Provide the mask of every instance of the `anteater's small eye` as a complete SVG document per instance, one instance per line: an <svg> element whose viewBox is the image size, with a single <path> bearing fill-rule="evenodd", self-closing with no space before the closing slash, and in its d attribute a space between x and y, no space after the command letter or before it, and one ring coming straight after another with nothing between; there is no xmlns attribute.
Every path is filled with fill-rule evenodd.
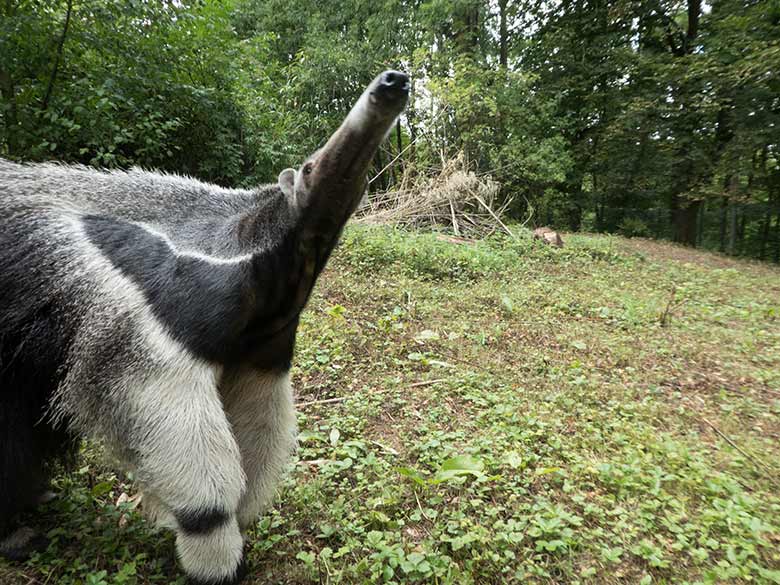
<svg viewBox="0 0 780 585"><path fill-rule="evenodd" d="M311 163L306 163L303 168L303 172L305 175L309 175L311 173L313 166L313 164Z"/></svg>

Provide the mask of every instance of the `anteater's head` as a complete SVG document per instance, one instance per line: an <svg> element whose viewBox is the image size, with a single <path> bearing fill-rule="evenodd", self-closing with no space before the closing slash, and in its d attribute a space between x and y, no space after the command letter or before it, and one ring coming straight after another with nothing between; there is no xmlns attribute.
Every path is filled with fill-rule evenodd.
<svg viewBox="0 0 780 585"><path fill-rule="evenodd" d="M406 74L396 71L386 71L375 78L361 96L344 121L323 147L310 156L299 169L286 169L279 175L279 186L295 210L305 239L324 239L316 247L330 245L357 206L366 188L366 175L376 151L406 104L409 92L409 79Z"/></svg>
<svg viewBox="0 0 780 585"><path fill-rule="evenodd" d="M260 253L255 264L257 277L266 300L261 311L253 317L246 329L247 335L241 343L252 347L261 360L276 351L291 351L298 315L305 305L314 284L336 243L342 229L360 201L366 187L366 175L377 150L406 104L409 92L409 78L405 73L387 70L371 82L340 126L323 147L310 156L299 169L285 169L280 175L277 196L284 200L273 199L289 212L288 237L281 239L278 250L283 256L284 278L269 274L266 255ZM253 234L280 219L272 213L246 223Z"/></svg>

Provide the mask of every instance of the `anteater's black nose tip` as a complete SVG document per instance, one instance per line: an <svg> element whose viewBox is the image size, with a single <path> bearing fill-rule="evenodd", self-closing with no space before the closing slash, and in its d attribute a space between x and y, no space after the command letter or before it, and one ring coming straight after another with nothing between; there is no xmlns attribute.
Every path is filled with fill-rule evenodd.
<svg viewBox="0 0 780 585"><path fill-rule="evenodd" d="M395 93L407 94L409 91L409 77L404 72L392 71L387 71L382 74L379 81L379 87L384 90L388 90Z"/></svg>

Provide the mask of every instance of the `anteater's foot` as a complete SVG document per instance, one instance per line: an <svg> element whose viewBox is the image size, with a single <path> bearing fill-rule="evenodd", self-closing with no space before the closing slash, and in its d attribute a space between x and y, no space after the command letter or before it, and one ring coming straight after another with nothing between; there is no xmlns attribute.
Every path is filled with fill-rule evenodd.
<svg viewBox="0 0 780 585"><path fill-rule="evenodd" d="M205 581L189 577L187 580L187 585L237 585L243 581L247 574L247 567L245 559L242 560L237 569L234 577L230 578L224 578L217 581Z"/></svg>
<svg viewBox="0 0 780 585"><path fill-rule="evenodd" d="M34 552L41 552L47 548L48 542L46 538L31 528L27 527L20 527L1 540L0 541L0 555L6 559L17 562L27 560Z"/></svg>

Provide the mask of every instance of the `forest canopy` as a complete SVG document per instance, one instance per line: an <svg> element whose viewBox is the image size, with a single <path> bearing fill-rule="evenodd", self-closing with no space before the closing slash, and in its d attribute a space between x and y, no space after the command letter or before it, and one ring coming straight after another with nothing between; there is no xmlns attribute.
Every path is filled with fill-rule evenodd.
<svg viewBox="0 0 780 585"><path fill-rule="evenodd" d="M402 68L413 77L411 106L375 162L377 171L400 153L399 161L372 188L391 189L401 167L424 173L463 151L473 169L498 181L515 217L572 231L594 231L673 239L683 244L780 262L780 1L620 0L613 2L572 1L366 0L235 0L188 2L129 0L1 0L0 5L0 157L28 161L57 160L104 167L140 166L187 174L224 185L245 186L274 180L281 168L298 165L335 128L368 81L384 68Z"/></svg>

